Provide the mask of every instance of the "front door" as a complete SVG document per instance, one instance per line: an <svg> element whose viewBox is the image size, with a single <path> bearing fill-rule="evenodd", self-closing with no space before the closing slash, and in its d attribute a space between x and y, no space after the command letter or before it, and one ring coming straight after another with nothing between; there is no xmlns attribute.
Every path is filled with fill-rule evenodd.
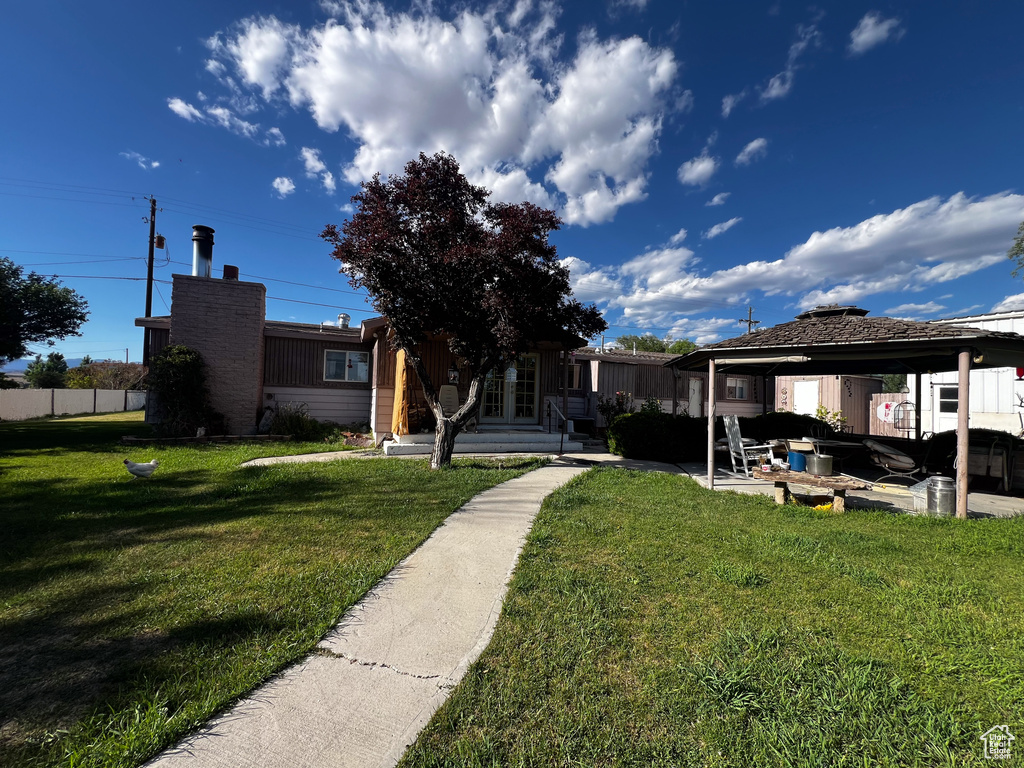
<svg viewBox="0 0 1024 768"><path fill-rule="evenodd" d="M507 371L490 371L485 378L481 422L496 424L538 424L539 366L539 356L535 354L521 355L510 370L514 369L515 373L511 374Z"/></svg>

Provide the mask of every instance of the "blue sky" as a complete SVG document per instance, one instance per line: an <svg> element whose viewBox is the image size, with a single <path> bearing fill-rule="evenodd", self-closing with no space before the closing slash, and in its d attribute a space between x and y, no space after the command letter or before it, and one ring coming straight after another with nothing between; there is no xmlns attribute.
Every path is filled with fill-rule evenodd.
<svg viewBox="0 0 1024 768"><path fill-rule="evenodd" d="M456 5L436 2L71 3L42 0L5 8L2 105L0 254L41 273L56 274L88 299L92 314L81 335L56 345L68 357L141 358L142 331L132 321L144 311L148 194L160 203L156 226L170 247L157 255L159 281L190 269L192 224L215 228L214 268L237 264L243 278L267 282L269 319L317 323L347 311L356 322L372 314L363 297L351 291L317 234L326 223L342 223L360 179L396 171L419 152L453 152L470 179L493 190L497 199L532 201L557 209L566 224L553 240L572 271L576 295L604 309L610 336L645 331L706 343L738 334L749 305L765 327L819 303L854 303L880 315L929 319L1024 307L1024 284L1012 278L1005 254L1024 215L1024 155L1019 144L1024 107L1024 59L1018 49L1024 6L1018 2L666 2L635 0L577 3L530 0ZM167 314L171 285L158 282L153 314Z"/></svg>

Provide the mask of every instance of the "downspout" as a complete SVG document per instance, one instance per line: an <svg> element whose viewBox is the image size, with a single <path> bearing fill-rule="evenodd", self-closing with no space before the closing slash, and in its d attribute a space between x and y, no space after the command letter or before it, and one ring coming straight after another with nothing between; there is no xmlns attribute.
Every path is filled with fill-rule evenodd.
<svg viewBox="0 0 1024 768"><path fill-rule="evenodd" d="M915 438L916 444L920 447L922 431L921 426L921 401L922 397L921 388L921 375L919 371L914 374L915 400Z"/></svg>
<svg viewBox="0 0 1024 768"><path fill-rule="evenodd" d="M678 412L678 399L679 395L678 390L681 376L681 372L678 368L673 366L671 370L673 377L672 409L672 415L675 416Z"/></svg>
<svg viewBox="0 0 1024 768"><path fill-rule="evenodd" d="M967 520L968 505L969 417L969 378L971 363L971 351L968 347L960 351L959 355L958 378L958 414L957 437L956 490L956 515L958 519Z"/></svg>
<svg viewBox="0 0 1024 768"><path fill-rule="evenodd" d="M563 424L562 435L560 439L560 445L559 456L563 453L565 439L568 432L568 386L569 364L569 347L564 347L563 354L564 359L563 364Z"/></svg>
<svg viewBox="0 0 1024 768"><path fill-rule="evenodd" d="M715 385L716 367L714 358L710 358L709 363L708 408L708 443L707 447L708 467L708 489L714 489L715 455L714 456L715 438L715 409L716 411Z"/></svg>

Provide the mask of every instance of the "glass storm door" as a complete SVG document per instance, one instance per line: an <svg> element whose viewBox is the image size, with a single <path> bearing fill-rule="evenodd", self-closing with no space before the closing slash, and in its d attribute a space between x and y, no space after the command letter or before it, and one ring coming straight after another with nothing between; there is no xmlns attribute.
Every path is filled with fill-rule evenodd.
<svg viewBox="0 0 1024 768"><path fill-rule="evenodd" d="M484 384L483 401L481 412L481 422L502 423L506 421L505 407L506 399L505 395L506 387L504 376L504 372L492 370L487 373Z"/></svg>
<svg viewBox="0 0 1024 768"><path fill-rule="evenodd" d="M523 355L518 358L516 362L517 375L516 382L510 385L513 391L513 403L514 411L511 415L512 423L525 423L536 424L538 419L537 407L539 378L538 373L538 355Z"/></svg>
<svg viewBox="0 0 1024 768"><path fill-rule="evenodd" d="M515 362L515 381L509 381L505 371L489 371L484 382L483 402L480 421L495 424L536 424L538 419L539 356L531 354L520 356Z"/></svg>

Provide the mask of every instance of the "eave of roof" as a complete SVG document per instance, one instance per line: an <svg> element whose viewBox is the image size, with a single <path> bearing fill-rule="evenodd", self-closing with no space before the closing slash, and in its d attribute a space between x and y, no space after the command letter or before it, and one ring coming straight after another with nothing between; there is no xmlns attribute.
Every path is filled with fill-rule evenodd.
<svg viewBox="0 0 1024 768"><path fill-rule="evenodd" d="M897 373L954 370L959 350L966 347L975 350L975 367L1000 367L1024 364L1024 335L959 325L840 315L804 318L716 343L668 361L666 366L691 369L705 366L711 358L736 371L776 375L795 375L809 373Z"/></svg>

